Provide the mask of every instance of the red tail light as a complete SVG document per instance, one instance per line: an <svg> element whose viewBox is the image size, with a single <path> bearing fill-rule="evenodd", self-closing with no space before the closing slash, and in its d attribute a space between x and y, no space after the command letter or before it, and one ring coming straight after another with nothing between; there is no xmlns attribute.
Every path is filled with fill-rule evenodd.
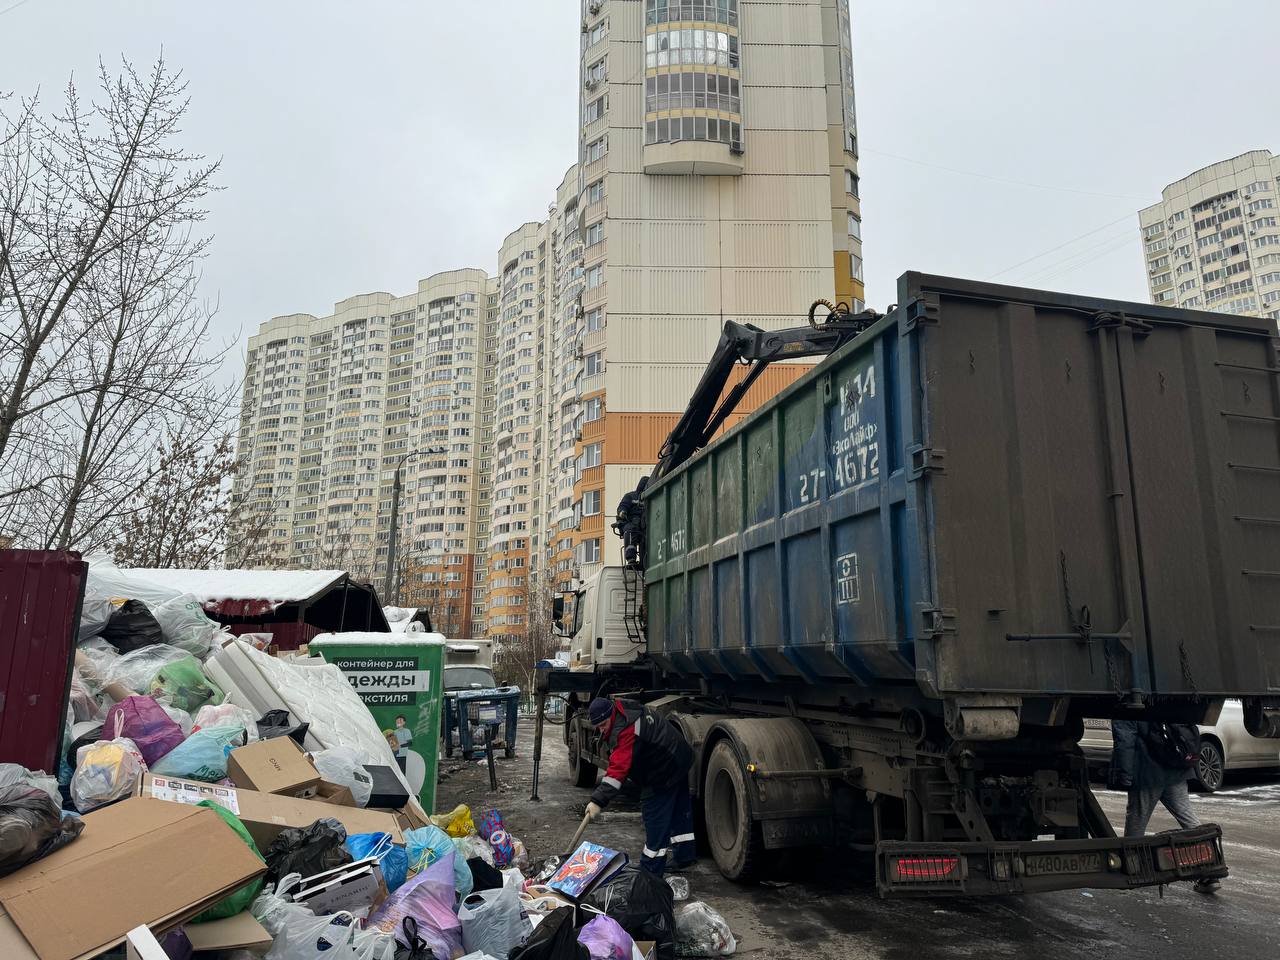
<svg viewBox="0 0 1280 960"><path fill-rule="evenodd" d="M1160 868L1166 870L1173 869L1175 865L1182 868L1198 866L1215 863L1218 859L1215 847L1212 843L1202 842L1193 844L1177 845L1172 848L1165 847L1157 849L1157 857Z"/></svg>
<svg viewBox="0 0 1280 960"><path fill-rule="evenodd" d="M895 879L899 881L914 881L921 882L951 880L957 879L960 861L958 857L936 856L899 858L894 862Z"/></svg>

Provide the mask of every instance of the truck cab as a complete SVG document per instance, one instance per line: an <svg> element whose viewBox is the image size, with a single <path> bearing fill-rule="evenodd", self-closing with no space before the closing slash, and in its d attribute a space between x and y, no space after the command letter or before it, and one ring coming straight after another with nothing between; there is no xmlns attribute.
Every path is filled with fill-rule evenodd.
<svg viewBox="0 0 1280 960"><path fill-rule="evenodd" d="M628 630L628 617L633 618L638 600L638 575L619 566L604 566L574 592L572 619L568 627L571 663L602 665L634 662L644 651L643 637L637 629Z"/></svg>

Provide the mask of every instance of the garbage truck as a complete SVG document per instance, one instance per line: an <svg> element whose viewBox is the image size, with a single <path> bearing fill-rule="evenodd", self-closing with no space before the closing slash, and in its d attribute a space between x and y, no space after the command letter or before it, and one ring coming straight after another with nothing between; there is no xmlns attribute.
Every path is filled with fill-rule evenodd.
<svg viewBox="0 0 1280 960"><path fill-rule="evenodd" d="M1085 717L1212 724L1227 697L1240 698L1250 734L1280 737L1280 372L1274 321L1030 290L907 272L898 282L898 303L884 315L833 308L799 329L770 332L732 322L650 475L618 507L623 557L580 584L564 622L574 663L540 672L538 697L564 699L570 776L590 787L609 758L584 710L594 696L643 700L677 727L694 751L690 782L705 841L724 876L746 881L787 848L842 846L872 854L878 890L885 896L1000 895L1082 887L1127 888L1226 876L1220 828L1212 824L1135 838L1118 837L1092 791L1079 743ZM797 357L820 358L802 377L726 431L726 417L765 364ZM750 368L734 387L729 372L736 363Z"/></svg>

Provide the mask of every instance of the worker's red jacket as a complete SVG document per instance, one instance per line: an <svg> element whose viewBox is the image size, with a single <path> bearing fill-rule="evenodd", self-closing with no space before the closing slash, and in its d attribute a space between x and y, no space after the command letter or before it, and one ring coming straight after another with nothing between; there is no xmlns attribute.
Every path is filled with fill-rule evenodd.
<svg viewBox="0 0 1280 960"><path fill-rule="evenodd" d="M617 700L609 725L604 728L603 735L610 746L609 763L605 776L592 795L592 801L604 808L620 791L624 781L630 780L646 791L669 787L687 777L692 761L692 751L680 732L670 723L638 702Z"/></svg>

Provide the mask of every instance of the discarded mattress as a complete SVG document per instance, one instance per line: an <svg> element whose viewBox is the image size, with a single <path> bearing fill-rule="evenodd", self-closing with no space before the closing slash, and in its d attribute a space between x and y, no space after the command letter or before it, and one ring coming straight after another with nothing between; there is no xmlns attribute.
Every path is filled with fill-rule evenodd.
<svg viewBox="0 0 1280 960"><path fill-rule="evenodd" d="M273 657L236 638L228 638L205 666L206 672L227 693L229 701L254 711L260 716L270 709L287 709L294 720L306 720L310 724L304 746L310 751L340 746L356 750L365 764L389 766L405 781L386 740L366 707L339 668L316 658L290 661Z"/></svg>

